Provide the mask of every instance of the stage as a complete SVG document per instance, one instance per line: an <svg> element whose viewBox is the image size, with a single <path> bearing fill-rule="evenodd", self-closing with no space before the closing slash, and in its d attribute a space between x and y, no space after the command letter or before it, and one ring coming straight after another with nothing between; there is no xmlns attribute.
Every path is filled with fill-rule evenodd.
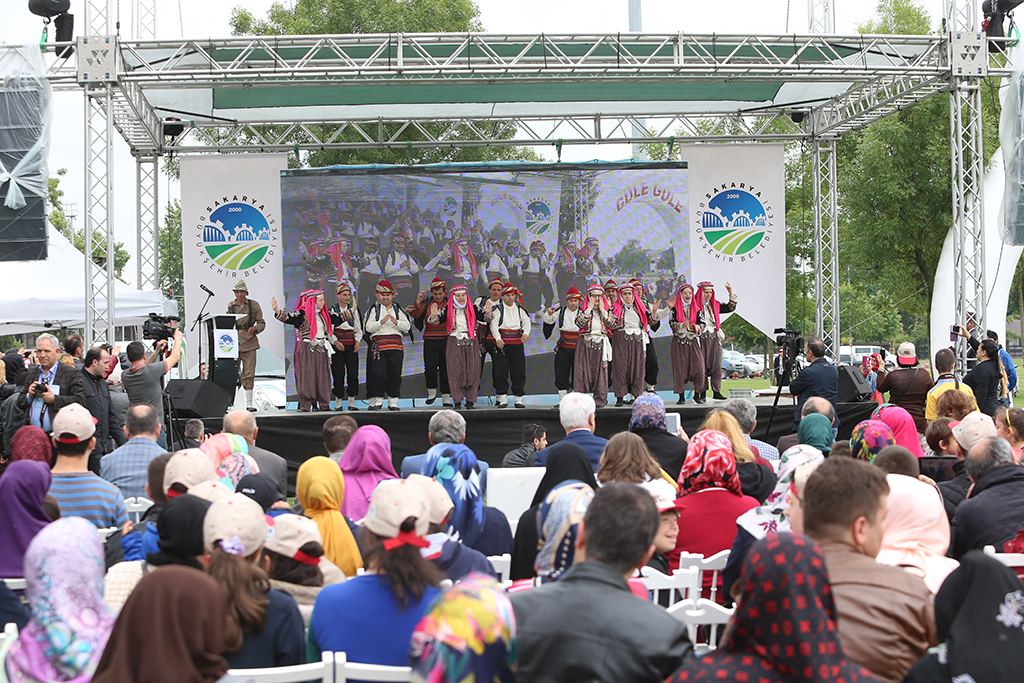
<svg viewBox="0 0 1024 683"><path fill-rule="evenodd" d="M429 448L428 425L431 416L440 408L440 400L432 406L389 411L324 412L302 413L291 411L257 413L258 445L282 456L288 461L290 486L293 492L295 474L300 464L310 457L325 454L321 435L322 425L331 415L350 414L360 426L373 424L382 427L391 438L393 460L396 472L400 471L401 462L406 456L424 453ZM524 424L536 423L547 427L549 444L559 441L565 434L558 420L558 411L552 407L503 408L483 405L475 409L461 411L467 422L466 444L483 460L494 466L500 466L504 455L520 445L521 430ZM792 433L794 406L787 401L777 407L771 431L766 435L771 408L771 399L754 399L759 414L753 437L774 444L781 436ZM631 407L616 408L611 406L598 409L596 434L606 438L627 429L631 413ZM838 412L840 423L838 439L848 439L853 426L868 417L877 405L873 402L839 403ZM701 407L689 401L685 407L667 403L667 411L680 413L683 428L691 435L698 429L708 409L724 403L710 400ZM221 429L221 418L203 418L206 428L215 433ZM178 422L180 430L186 419Z"/></svg>

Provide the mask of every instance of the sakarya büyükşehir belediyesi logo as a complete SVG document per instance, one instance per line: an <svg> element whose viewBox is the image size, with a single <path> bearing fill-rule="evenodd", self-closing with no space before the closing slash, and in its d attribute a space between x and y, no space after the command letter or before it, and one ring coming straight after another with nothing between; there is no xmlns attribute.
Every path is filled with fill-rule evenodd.
<svg viewBox="0 0 1024 683"><path fill-rule="evenodd" d="M238 197L215 204L207 217L202 217L202 246L209 260L211 268L218 267L233 273L246 272L273 256L273 220L269 220L255 201L243 196L240 201Z"/></svg>
<svg viewBox="0 0 1024 683"><path fill-rule="evenodd" d="M552 220L551 210L547 202L541 199L533 199L528 204L526 211L526 218L525 225L528 231L535 235L540 235L547 231L551 226Z"/></svg>
<svg viewBox="0 0 1024 683"><path fill-rule="evenodd" d="M233 337L229 334L225 334L220 336L218 341L219 343L220 350L225 353L229 353L233 350L234 346L234 341Z"/></svg>
<svg viewBox="0 0 1024 683"><path fill-rule="evenodd" d="M771 206L762 202L760 191L743 183L717 186L707 194L707 204L701 203L698 211L700 224L698 231L702 244L727 256L738 256L744 259L754 257L763 245L770 240L773 214Z"/></svg>

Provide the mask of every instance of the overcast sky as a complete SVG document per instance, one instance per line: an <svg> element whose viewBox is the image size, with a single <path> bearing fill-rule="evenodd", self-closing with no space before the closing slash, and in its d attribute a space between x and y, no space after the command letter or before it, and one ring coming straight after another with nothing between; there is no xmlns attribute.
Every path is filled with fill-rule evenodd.
<svg viewBox="0 0 1024 683"><path fill-rule="evenodd" d="M733 0L729 2L682 0L642 0L643 28L651 32L754 34L767 35L807 31L807 0ZM555 2L548 0L478 0L485 30L497 33L598 33L628 30L627 0L579 0ZM258 16L264 15L272 0L158 0L157 36L162 39L230 37L229 20L232 8L241 3ZM69 169L61 184L67 202L78 204L76 227L81 225L83 211L83 160L84 130L81 93L59 93L55 98L52 145L49 161L51 173L62 167ZM132 283L135 277L135 162L119 137L115 161L116 203L115 233L133 256L124 276ZM28 12L25 0L0 0L5 9L0 28L0 44L23 44L38 43L43 21ZM836 0L835 14L837 34L853 34L857 25L873 17L876 5L869 0ZM562 160L621 159L630 156L629 145L567 146L563 150ZM120 0L122 35L131 38L132 0ZM160 186L161 206L169 197L179 197L177 183L162 176ZM942 13L942 0L922 0L933 26L938 24ZM76 35L81 33L83 0L72 0L72 13L77 15ZM552 159L553 151L545 147L541 152Z"/></svg>

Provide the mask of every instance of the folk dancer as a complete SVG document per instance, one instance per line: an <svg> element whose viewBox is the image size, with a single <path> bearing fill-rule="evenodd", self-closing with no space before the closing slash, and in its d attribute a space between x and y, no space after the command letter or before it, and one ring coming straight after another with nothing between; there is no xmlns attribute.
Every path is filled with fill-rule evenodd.
<svg viewBox="0 0 1024 683"><path fill-rule="evenodd" d="M522 275L522 285L524 293L524 305L531 314L544 310L542 307L546 301L549 308L555 307L555 303L547 273L546 262L544 255L544 243L539 239L531 243L528 255L522 259L521 269Z"/></svg>
<svg viewBox="0 0 1024 683"><path fill-rule="evenodd" d="M604 285L604 300L607 302L610 312L618 298L619 289L617 284L614 279L608 279ZM609 359L607 368L608 372L608 386L614 385L614 368L614 350L613 348L612 355ZM609 340L611 337L611 333L609 333Z"/></svg>
<svg viewBox="0 0 1024 683"><path fill-rule="evenodd" d="M359 410L354 404L359 393L358 356L363 334L361 314L353 299L351 288L347 282L343 281L338 284L336 292L338 303L330 309L331 317L334 322L334 352L331 359L331 368L333 379L333 393L337 400L336 405L337 409L341 409L341 401L347 401L349 410Z"/></svg>
<svg viewBox="0 0 1024 683"><path fill-rule="evenodd" d="M607 405L608 381L608 365L612 357L610 338L613 324L612 313L601 284L595 282L589 286L587 296L576 318L580 333L575 356L574 373L574 391L582 393L593 393L596 406Z"/></svg>
<svg viewBox="0 0 1024 683"><path fill-rule="evenodd" d="M467 240L462 238L455 238L448 241L442 250L424 266L424 271L428 273L434 273L441 279L451 282L453 287L458 284L463 284L469 287L475 287L480 275L474 254Z"/></svg>
<svg viewBox="0 0 1024 683"><path fill-rule="evenodd" d="M714 296L714 285L708 281L699 283L695 298L703 316L705 327L701 334L701 344L704 357L704 366L707 383L711 386L714 400L726 400L725 396L721 394L721 382L722 342L724 335L721 329L720 313L735 312L737 300L730 283L726 282L726 288L729 294L729 301L724 303L717 301ZM704 396L706 397L707 385L705 385Z"/></svg>
<svg viewBox="0 0 1024 683"><path fill-rule="evenodd" d="M509 280L509 271L503 257L503 246L501 241L497 239L490 239L488 244L489 250L489 257L484 268L484 272L489 281L498 280L505 282Z"/></svg>
<svg viewBox="0 0 1024 683"><path fill-rule="evenodd" d="M668 315L668 307L663 305L660 297L651 302L647 298L647 290L641 281L633 277L629 282L634 291L635 298L644 308L647 314L649 322L649 328L648 341L646 349L645 374L644 382L646 391L651 392L656 391L660 367L652 333L660 329L661 319Z"/></svg>
<svg viewBox="0 0 1024 683"><path fill-rule="evenodd" d="M392 283L396 291L396 296L407 301L413 298L415 292L418 287L418 275L420 268L414 257L407 251L408 241L404 234L396 234L392 239L392 248L385 258L383 277Z"/></svg>
<svg viewBox="0 0 1024 683"><path fill-rule="evenodd" d="M417 296L416 304L406 309L416 326L423 334L423 354L425 381L428 395L426 401L428 405L435 403L440 385L443 407L453 407L446 365L446 352L450 333L443 314L448 307L448 294L445 282L438 278L433 278L430 289L431 295L429 300L423 292Z"/></svg>
<svg viewBox="0 0 1024 683"><path fill-rule="evenodd" d="M613 374L613 389L616 396L616 406L620 407L626 404L625 397L628 393L634 400L643 392L646 354L646 349L650 340L648 315L645 306L637 300L633 287L626 285L620 289L619 294L613 306L613 333L611 342L614 361Z"/></svg>
<svg viewBox="0 0 1024 683"><path fill-rule="evenodd" d="M560 401L572 388L576 350L580 333L580 328L576 321L582 299L579 289L571 287L566 294L566 305L559 308L549 307L543 315L543 332L545 339L549 339L556 326L560 333L556 344L554 360L555 383Z"/></svg>
<svg viewBox="0 0 1024 683"><path fill-rule="evenodd" d="M492 383L497 393L498 383L496 377L497 358L498 353L491 330L490 325L493 316L501 302L501 295L504 285L500 279L496 278L490 281L487 296L478 297L474 305L478 327L476 336L479 342L481 353L481 380L483 375L483 368L486 356L490 354L492 362Z"/></svg>
<svg viewBox="0 0 1024 683"><path fill-rule="evenodd" d="M389 281L381 279L376 288L376 293L380 295L380 301L368 312L365 324L366 331L371 337L371 352L372 380L375 385L370 410L381 410L383 403L383 396L388 396L388 410L399 411L398 400L400 395L404 357L404 349L402 336L411 329L411 321L407 313L394 302L395 290Z"/></svg>
<svg viewBox="0 0 1024 683"><path fill-rule="evenodd" d="M363 242L363 251L359 259L359 276L357 293L359 306L366 311L374 305L376 288L376 284L383 278L383 258L379 253L378 238L372 235L367 235Z"/></svg>
<svg viewBox="0 0 1024 683"><path fill-rule="evenodd" d="M296 344L293 364L296 390L298 397L298 408L301 413L313 410L329 410L331 390L330 355L334 339L332 331L335 325L326 306L323 290L303 290L300 295L296 311L289 312L279 309L276 298L272 298L271 303L276 318L283 323L293 325L296 329Z"/></svg>
<svg viewBox="0 0 1024 683"><path fill-rule="evenodd" d="M507 394L509 390L509 378L516 408L525 408L523 398L525 394L526 372L525 346L531 331L531 323L528 312L524 309L519 301L521 294L511 283L507 283L502 290L502 302L493 308L490 324L491 332L498 352L493 358L494 367L493 380L497 395L496 402L498 408L508 407Z"/></svg>
<svg viewBox="0 0 1024 683"><path fill-rule="evenodd" d="M254 412L253 393L258 349L260 345L257 334L264 332L266 325L260 304L248 298L248 290L244 279L238 279L233 289L236 299L227 306L227 313L238 316L244 313L245 317L237 319L235 325L239 333L238 353L240 383L245 393L246 409Z"/></svg>
<svg viewBox="0 0 1024 683"><path fill-rule="evenodd" d="M699 404L705 403L704 393L706 386L706 376L704 368L704 356L701 347L701 335L704 329L703 315L698 306L694 305L694 290L691 284L683 282L678 289L674 304L670 310L669 324L673 334L671 345L671 361L673 376L673 391L679 396L678 405L685 405L685 384L692 381L694 401Z"/></svg>
<svg viewBox="0 0 1024 683"><path fill-rule="evenodd" d="M473 409L476 402L480 375L481 354L477 337L477 323L475 307L469 302L468 288L463 283L453 287L442 315L443 321L448 332L446 343L445 358L448 385L455 408L460 408L464 398L466 409Z"/></svg>

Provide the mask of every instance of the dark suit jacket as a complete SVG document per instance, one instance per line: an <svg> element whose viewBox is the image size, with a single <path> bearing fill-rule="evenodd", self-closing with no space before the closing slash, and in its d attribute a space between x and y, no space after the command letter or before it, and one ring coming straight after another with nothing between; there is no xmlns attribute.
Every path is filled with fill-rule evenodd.
<svg viewBox="0 0 1024 683"><path fill-rule="evenodd" d="M77 403L87 408L85 391L81 372L72 367L58 362L53 384L60 387L60 395L56 395L53 403L46 406L51 424L57 412L62 408L73 403ZM40 377L40 366L32 363L23 377L24 384L20 387L16 404L19 409L27 411L33 397L27 397L28 387ZM26 425L28 422L28 416L26 411Z"/></svg>
<svg viewBox="0 0 1024 683"><path fill-rule="evenodd" d="M582 447L586 453L595 472L596 472L599 466L601 456L608 441L591 433L587 428L581 428L568 433L563 441L568 441L576 444ZM548 447L538 452L535 462L535 466L546 466L546 460L551 444Z"/></svg>
<svg viewBox="0 0 1024 683"><path fill-rule="evenodd" d="M125 444L128 440L122 428L122 424L115 411L110 399L109 387L105 379L95 377L83 369L78 371L82 374L83 388L86 402L86 406L97 421L95 436L97 440L94 454L103 455L112 452L109 441L113 439L117 448Z"/></svg>
<svg viewBox="0 0 1024 683"><path fill-rule="evenodd" d="M798 396L795 412L793 430L798 431L802 408L808 397L814 396L823 397L832 404L833 412L836 416L834 426L839 427L839 420L836 408L838 389L838 370L833 364L823 358L818 358L805 368L790 383L790 393Z"/></svg>
<svg viewBox="0 0 1024 683"><path fill-rule="evenodd" d="M288 473L287 462L283 457L254 445L249 445L248 454L253 457L260 469L260 472L270 475L278 484L278 488L281 495L288 496Z"/></svg>

